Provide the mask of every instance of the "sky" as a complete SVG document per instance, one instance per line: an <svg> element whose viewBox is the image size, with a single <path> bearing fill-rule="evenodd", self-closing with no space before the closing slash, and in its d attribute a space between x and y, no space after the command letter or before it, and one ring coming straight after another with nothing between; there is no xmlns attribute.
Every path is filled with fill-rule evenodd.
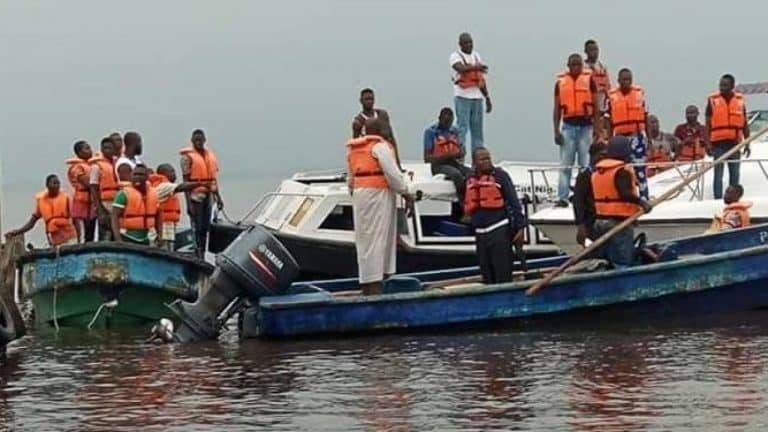
<svg viewBox="0 0 768 432"><path fill-rule="evenodd" d="M686 104L702 105L723 73L733 73L739 82L768 80L768 58L765 54L767 1L731 1L716 6L700 1L615 2L596 0L557 2L398 0L253 1L139 0L130 2L105 0L0 0L0 146L4 194L4 225L21 223L28 216L33 192L42 188L47 173L62 172L75 140L85 139L95 146L108 132L135 130L143 134L145 158L151 163L177 162L179 149L187 144L192 129L204 127L223 167L222 181L225 199L239 209L247 208L261 192L276 187L278 179L296 171L342 167L345 159L344 143L350 132L350 120L357 113L360 88L375 88L378 106L388 109L405 159L420 159L422 130L435 120L441 107L453 105L448 59L462 30L473 34L476 49L490 66L489 83L495 111L485 119L486 144L497 159L556 161L558 148L553 144L551 120L553 82L571 52L582 52L585 39L594 38L600 43L602 59L614 77L620 67L631 67L637 84L645 87L649 106L668 131L681 121ZM749 98L748 107L768 106L768 99Z"/></svg>

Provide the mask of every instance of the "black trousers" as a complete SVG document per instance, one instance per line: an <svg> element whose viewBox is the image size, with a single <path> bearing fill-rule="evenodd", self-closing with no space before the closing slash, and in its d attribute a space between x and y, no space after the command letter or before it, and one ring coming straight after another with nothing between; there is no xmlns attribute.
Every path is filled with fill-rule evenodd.
<svg viewBox="0 0 768 432"><path fill-rule="evenodd" d="M109 241L113 240L113 234L111 224L110 215L108 212L107 214L99 216L97 220L98 226L98 233L99 241Z"/></svg>
<svg viewBox="0 0 768 432"><path fill-rule="evenodd" d="M196 248L204 252L206 249L207 237L210 230L212 214L212 199L210 193L205 199L199 202L190 200L190 204L194 207L193 212L193 216L191 223L195 233L195 238Z"/></svg>
<svg viewBox="0 0 768 432"><path fill-rule="evenodd" d="M513 264L512 239L510 226L506 225L498 228L488 233L476 233L476 251L479 264L484 283L489 284L509 282L512 280Z"/></svg>
<svg viewBox="0 0 768 432"><path fill-rule="evenodd" d="M83 225L83 238L84 242L92 242L95 240L97 221L95 218L90 219L82 219Z"/></svg>
<svg viewBox="0 0 768 432"><path fill-rule="evenodd" d="M453 182L455 187L458 200L463 205L466 181L466 177L471 173L471 169L467 168L463 164L456 160L452 160L444 163L436 163L431 165L431 171L433 175L438 174L444 174L447 178L449 180Z"/></svg>

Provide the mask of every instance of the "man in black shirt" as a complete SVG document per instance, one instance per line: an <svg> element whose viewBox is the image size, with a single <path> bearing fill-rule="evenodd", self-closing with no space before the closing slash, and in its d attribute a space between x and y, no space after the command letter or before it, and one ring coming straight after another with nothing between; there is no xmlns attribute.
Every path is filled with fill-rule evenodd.
<svg viewBox="0 0 768 432"><path fill-rule="evenodd" d="M599 162L604 156L607 145L601 142L594 142L589 150L590 160L590 165L580 172L576 179L572 201L574 212L575 223L577 227L577 243L584 246L586 239L594 239L593 226L596 218L594 201L592 193L591 179L595 164Z"/></svg>

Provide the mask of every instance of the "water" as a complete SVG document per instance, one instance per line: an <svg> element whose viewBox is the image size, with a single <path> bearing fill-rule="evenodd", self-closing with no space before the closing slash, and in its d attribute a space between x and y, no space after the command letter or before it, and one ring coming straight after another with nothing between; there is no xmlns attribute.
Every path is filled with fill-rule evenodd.
<svg viewBox="0 0 768 432"><path fill-rule="evenodd" d="M768 313L756 312L699 324L634 328L626 323L606 329L587 328L516 329L448 334L395 335L281 342L247 341L240 343L232 330L219 341L188 345L144 345L145 333L94 334L66 331L57 336L34 334L14 344L0 373L0 420L7 430L227 430L310 431L590 430L611 431L655 430L763 430L768 424L768 378L764 366L768 357Z"/></svg>

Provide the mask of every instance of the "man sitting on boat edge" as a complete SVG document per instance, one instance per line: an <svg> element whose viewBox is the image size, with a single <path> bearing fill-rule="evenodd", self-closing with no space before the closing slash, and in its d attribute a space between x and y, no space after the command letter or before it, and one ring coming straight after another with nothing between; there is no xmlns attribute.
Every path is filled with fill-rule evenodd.
<svg viewBox="0 0 768 432"><path fill-rule="evenodd" d="M723 200L726 206L721 214L715 215L712 226L706 231L709 233L742 228L747 227L751 225L750 215L749 210L752 206L752 202L746 201L740 201L744 193L743 186L739 184L727 186Z"/></svg>
<svg viewBox="0 0 768 432"><path fill-rule="evenodd" d="M504 170L495 168L492 163L490 152L482 146L473 151L473 163L476 172L467 179L464 207L464 214L470 216L471 224L475 231L477 256L484 283L489 284L508 282L512 280L513 262L512 248L514 244L522 246L524 232L527 222L511 178Z"/></svg>
<svg viewBox="0 0 768 432"><path fill-rule="evenodd" d="M439 112L438 122L427 128L424 133L423 146L423 157L425 162L430 163L432 175L442 174L454 184L459 202L463 204L466 178L472 171L464 165L464 160L466 148L462 141L457 128L453 126L454 115L450 108L446 107Z"/></svg>

